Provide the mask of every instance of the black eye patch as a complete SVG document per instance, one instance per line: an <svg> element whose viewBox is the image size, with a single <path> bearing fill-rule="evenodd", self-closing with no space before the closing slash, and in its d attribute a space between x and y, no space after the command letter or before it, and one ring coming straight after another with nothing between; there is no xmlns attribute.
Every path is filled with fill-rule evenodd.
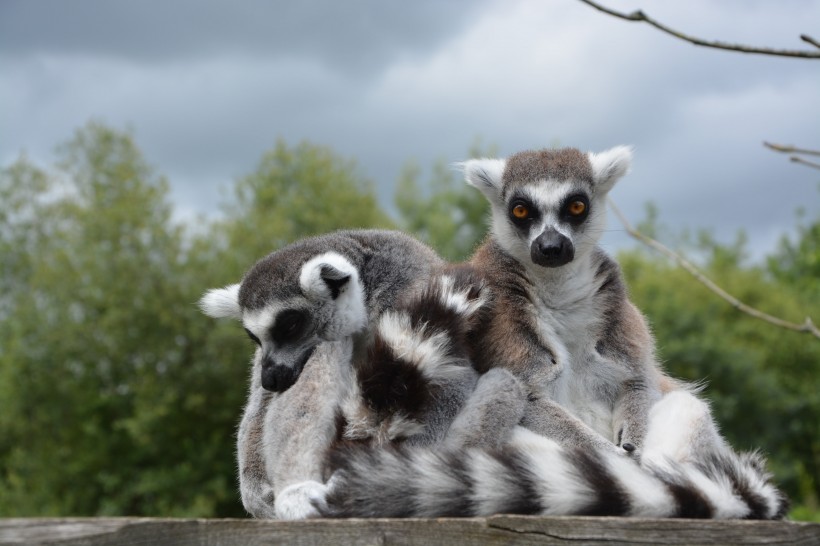
<svg viewBox="0 0 820 546"><path fill-rule="evenodd" d="M253 334L249 329L245 328L244 330L248 336L257 346L261 346L261 342L258 337Z"/></svg>
<svg viewBox="0 0 820 546"><path fill-rule="evenodd" d="M513 224L520 228L527 228L535 220L540 216L538 210L530 200L521 196L515 196L509 201L508 208L508 217Z"/></svg>
<svg viewBox="0 0 820 546"><path fill-rule="evenodd" d="M579 224L585 220L588 216L590 211L590 205L589 198L584 194L579 193L568 196L561 205L561 217L568 222L574 224Z"/></svg>
<svg viewBox="0 0 820 546"><path fill-rule="evenodd" d="M297 339L303 335L308 323L307 315L304 311L291 309L281 312L277 317L273 327L271 329L271 337L275 343L282 343Z"/></svg>

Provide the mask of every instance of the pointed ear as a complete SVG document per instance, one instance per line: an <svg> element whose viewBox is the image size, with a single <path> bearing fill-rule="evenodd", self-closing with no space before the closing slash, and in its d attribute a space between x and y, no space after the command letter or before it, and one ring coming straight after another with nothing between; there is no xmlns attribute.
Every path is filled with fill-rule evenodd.
<svg viewBox="0 0 820 546"><path fill-rule="evenodd" d="M303 291L307 296L315 298L330 298L337 299L352 278L358 279L357 270L353 264L340 254L333 252L329 252L315 257L303 264L300 275L300 285Z"/></svg>
<svg viewBox="0 0 820 546"><path fill-rule="evenodd" d="M592 168L596 190L604 194L608 192L620 178L628 172L631 166L633 151L632 147L628 146L618 146L599 153L589 153L588 155Z"/></svg>
<svg viewBox="0 0 820 546"><path fill-rule="evenodd" d="M351 275L329 264L323 264L320 269L320 276L330 290L332 298L334 299L338 298L340 292L344 286L349 282Z"/></svg>
<svg viewBox="0 0 820 546"><path fill-rule="evenodd" d="M470 185L480 190L492 204L501 204L502 184L503 175L506 164L506 159L485 159L472 159L456 164L457 167L463 170L466 182Z"/></svg>
<svg viewBox="0 0 820 546"><path fill-rule="evenodd" d="M199 306L203 313L214 318L231 318L239 320L242 316L241 309L238 300L240 284L233 284L223 288L211 289L206 292L199 302Z"/></svg>

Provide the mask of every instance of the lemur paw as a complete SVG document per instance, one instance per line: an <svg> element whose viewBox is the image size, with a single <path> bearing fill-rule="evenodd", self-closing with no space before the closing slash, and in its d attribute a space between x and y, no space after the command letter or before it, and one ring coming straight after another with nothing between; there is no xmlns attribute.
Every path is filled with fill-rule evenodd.
<svg viewBox="0 0 820 546"><path fill-rule="evenodd" d="M633 442L626 441L619 445L619 446L628 457L640 463L641 455L641 451Z"/></svg>
<svg viewBox="0 0 820 546"><path fill-rule="evenodd" d="M278 494L275 501L276 518L290 520L321 517L321 509L324 505L328 486L315 481L305 481L288 486Z"/></svg>

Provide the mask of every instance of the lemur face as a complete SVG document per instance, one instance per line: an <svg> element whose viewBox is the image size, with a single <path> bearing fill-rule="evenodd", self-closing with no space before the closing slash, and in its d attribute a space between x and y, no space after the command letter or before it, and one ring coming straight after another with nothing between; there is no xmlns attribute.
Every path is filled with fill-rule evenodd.
<svg viewBox="0 0 820 546"><path fill-rule="evenodd" d="M303 370L305 364L321 340L317 334L317 323L316 318L302 301L277 302L263 310L243 312L242 323L247 334L257 347L256 359L261 362L261 385L267 390L275 392L283 392L294 384Z"/></svg>
<svg viewBox="0 0 820 546"><path fill-rule="evenodd" d="M572 184L550 184L545 180L515 189L505 200L506 222L498 221L495 225L505 246L515 248L517 255L527 251L533 264L545 267L559 267L572 261L576 253L576 241L596 239L593 234L598 233L595 224L601 215L591 215L592 200L588 189Z"/></svg>
<svg viewBox="0 0 820 546"><path fill-rule="evenodd" d="M257 347L255 359L261 366L261 384L265 389L275 392L284 392L296 382L317 345L324 341L336 341L363 329L367 320L363 291L356 268L344 257L336 253L329 252L310 258L301 265L284 263L295 267L283 267L281 261L289 257L275 253L252 268L245 277L242 284L209 291L200 302L203 312L214 317L231 317L241 321L246 332Z"/></svg>
<svg viewBox="0 0 820 546"><path fill-rule="evenodd" d="M584 154L574 149L530 151L516 154L505 160L482 159L468 161L463 164L467 182L483 192L492 205L492 230L495 240L510 254L523 263L530 263L547 268L561 267L590 251L598 241L604 229L606 195L614 184L628 169L631 158L631 149L624 147L618 147L599 154Z"/></svg>

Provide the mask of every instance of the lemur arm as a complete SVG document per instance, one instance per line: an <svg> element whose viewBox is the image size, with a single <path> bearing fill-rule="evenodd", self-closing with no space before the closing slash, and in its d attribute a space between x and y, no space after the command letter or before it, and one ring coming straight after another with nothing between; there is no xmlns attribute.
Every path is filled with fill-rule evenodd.
<svg viewBox="0 0 820 546"><path fill-rule="evenodd" d="M448 430L444 443L446 447L454 449L471 448L480 448L499 449L510 440L514 427L519 424L525 410L525 392L523 384L511 373L505 369L495 368L480 376L474 391L463 406Z"/></svg>
<svg viewBox="0 0 820 546"><path fill-rule="evenodd" d="M613 407L613 434L617 444L631 452L643 446L647 431L650 409L661 397L662 385L668 380L661 370L654 354L654 343L645 319L632 303L624 299L611 326L598 342L599 351L615 367L624 371L628 376L619 386L619 393Z"/></svg>
<svg viewBox="0 0 820 546"><path fill-rule="evenodd" d="M621 453L621 449L612 442L591 428L582 421L568 412L565 408L549 398L530 394L520 425L536 433L553 440L564 446L571 447L601 449Z"/></svg>
<svg viewBox="0 0 820 546"><path fill-rule="evenodd" d="M341 372L349 367L350 349L341 342L321 344L306 365L298 382L282 394L270 393L261 388L257 379L261 374L255 370L248 402L238 434L237 443L239 465L240 490L245 508L254 516L260 518L298 519L318 514L311 501L323 493L323 472L328 450L335 437L336 427L336 410L345 382Z"/></svg>
<svg viewBox="0 0 820 546"><path fill-rule="evenodd" d="M649 413L651 408L661 397L660 391L648 385L644 379L635 379L623 382L621 397L616 401L613 411L613 430L617 445L629 452L633 452L637 449L643 447L648 427Z"/></svg>

